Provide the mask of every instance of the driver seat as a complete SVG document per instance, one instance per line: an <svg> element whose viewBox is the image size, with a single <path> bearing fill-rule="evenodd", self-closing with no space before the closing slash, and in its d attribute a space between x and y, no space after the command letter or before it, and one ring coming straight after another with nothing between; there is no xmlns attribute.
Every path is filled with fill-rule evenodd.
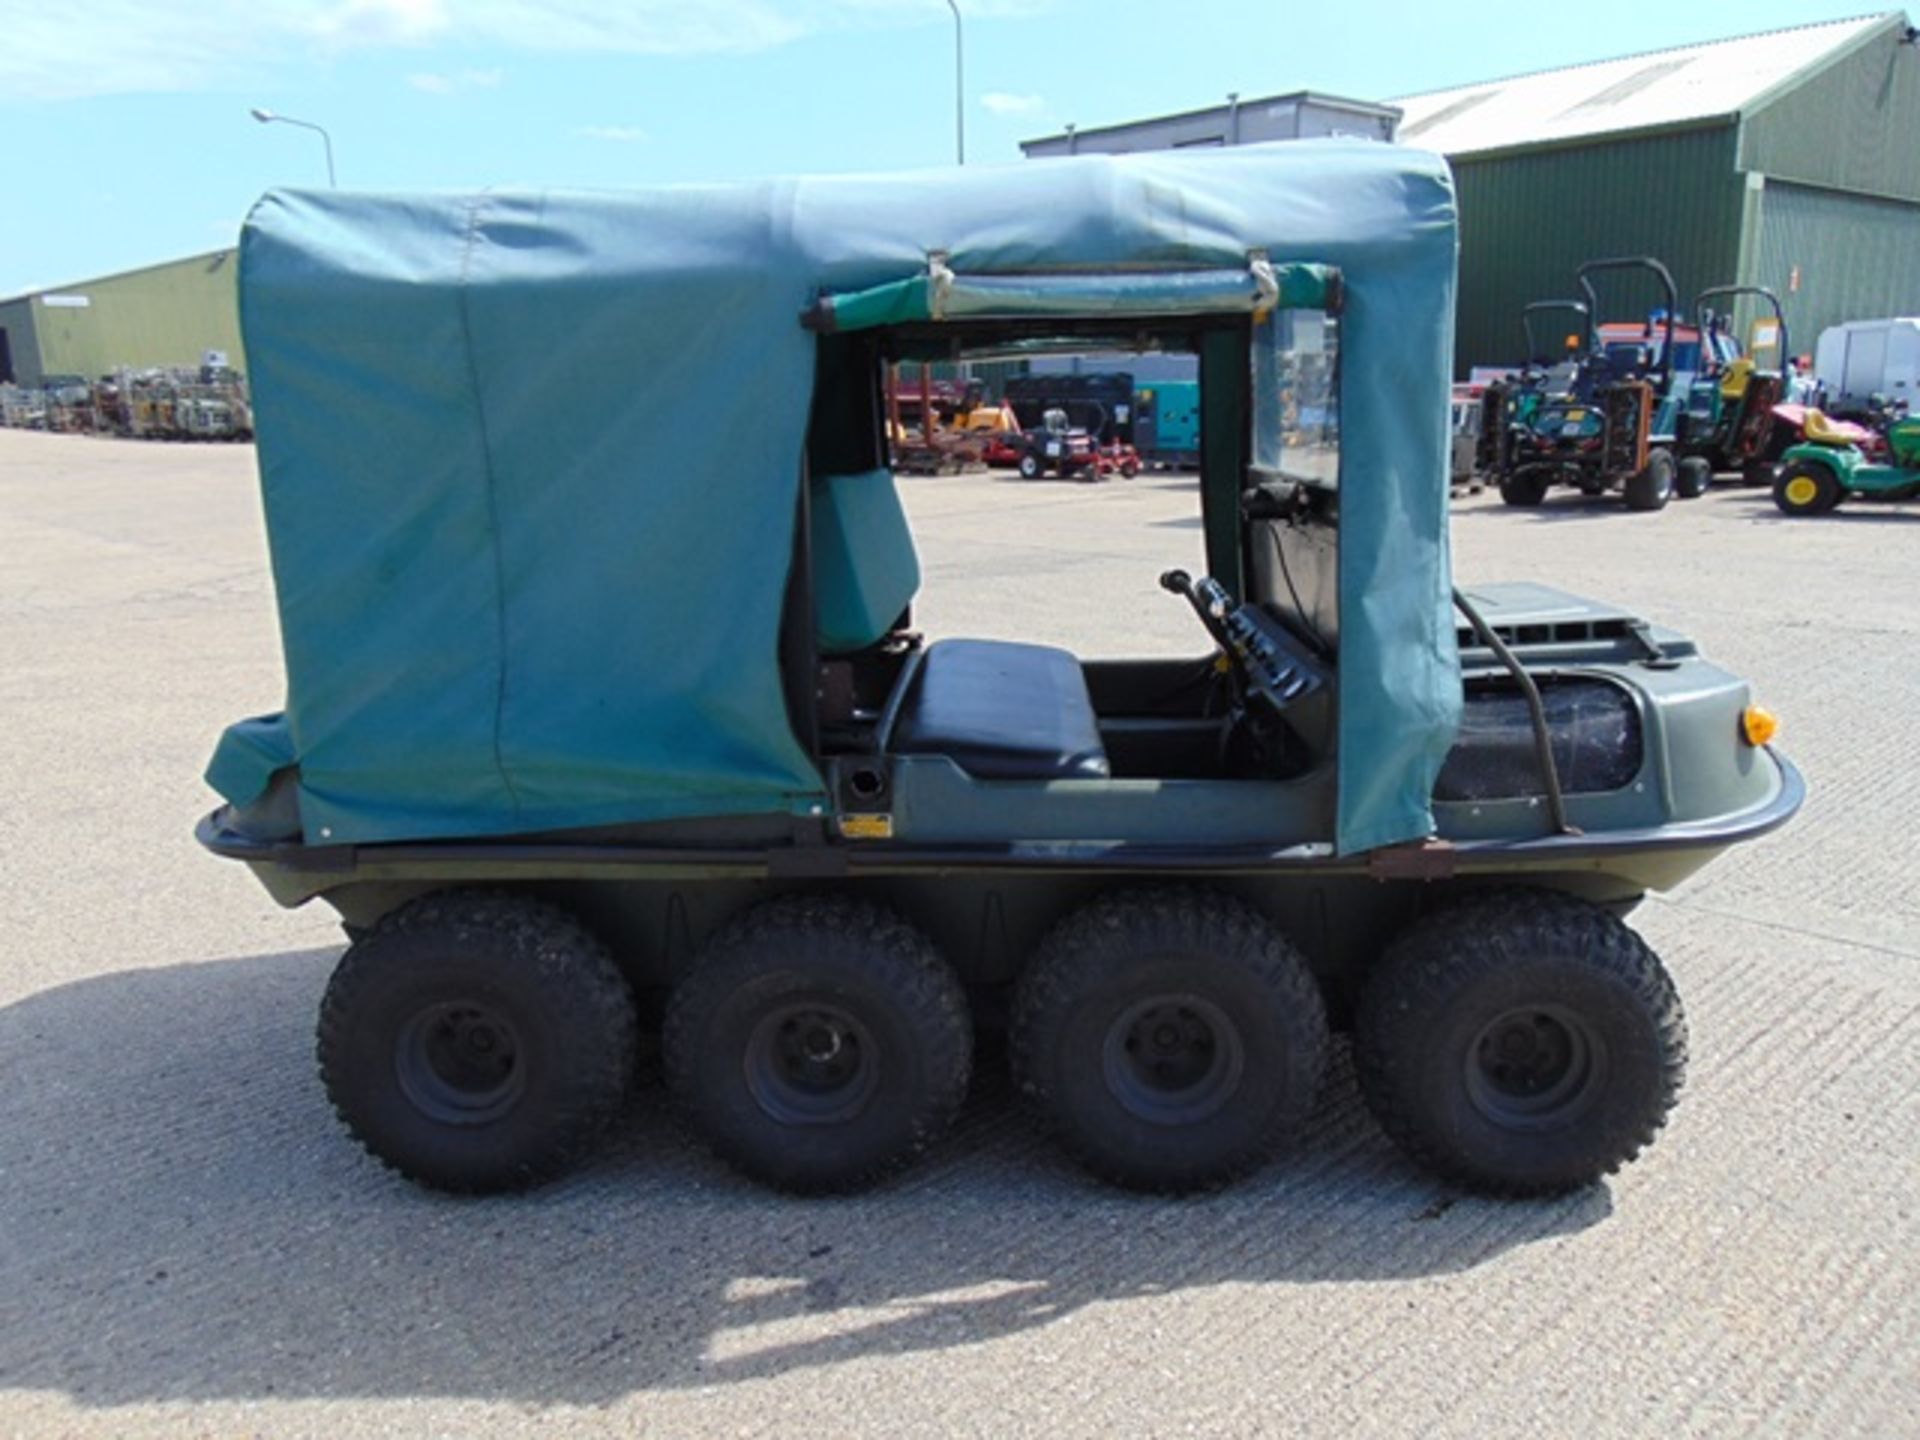
<svg viewBox="0 0 1920 1440"><path fill-rule="evenodd" d="M1838 429L1824 412L1816 408L1807 408L1803 423L1803 433L1806 440L1814 444L1833 446L1842 446L1852 443L1853 436L1845 431Z"/></svg>
<svg viewBox="0 0 1920 1440"><path fill-rule="evenodd" d="M1084 676L1076 657L1063 649L1022 643L958 639L933 642L902 680L903 689L885 747L890 754L946 756L976 780L1110 779L1111 771Z"/></svg>

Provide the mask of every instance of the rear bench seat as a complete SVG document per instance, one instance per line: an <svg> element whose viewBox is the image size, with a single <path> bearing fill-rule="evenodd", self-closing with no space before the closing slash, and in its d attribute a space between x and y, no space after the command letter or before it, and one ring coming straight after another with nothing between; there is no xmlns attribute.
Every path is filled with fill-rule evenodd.
<svg viewBox="0 0 1920 1440"><path fill-rule="evenodd" d="M895 755L945 755L973 778L1023 780L1106 779L1111 772L1082 670L1072 653L1052 647L1008 642L957 639L934 642L905 681L908 687L886 748Z"/></svg>

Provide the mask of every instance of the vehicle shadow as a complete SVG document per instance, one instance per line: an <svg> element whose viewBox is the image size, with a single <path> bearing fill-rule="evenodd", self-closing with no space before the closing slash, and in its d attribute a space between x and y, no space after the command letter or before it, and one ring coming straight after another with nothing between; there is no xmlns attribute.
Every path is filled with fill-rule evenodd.
<svg viewBox="0 0 1920 1440"><path fill-rule="evenodd" d="M1518 518L1534 523L1548 524L1613 516L1635 518L1658 515L1658 511L1638 512L1627 509L1619 494L1611 492L1595 496L1589 496L1572 489L1555 489L1537 506L1513 506L1502 503L1476 504L1468 508L1455 507L1452 513L1455 521L1495 516ZM1675 499L1669 505L1682 505L1693 503Z"/></svg>
<svg viewBox="0 0 1920 1440"><path fill-rule="evenodd" d="M607 1156L582 1174L527 1196L462 1201L427 1194L380 1170L341 1135L312 1076L311 1020L335 952L308 951L113 974L32 996L0 1011L0 1386L57 1392L85 1405L229 1398L438 1396L592 1405L642 1390L730 1383L866 1357L970 1345L1051 1323L1088 1305L1230 1282L1276 1286L1279 1304L1310 1303L1310 1287L1466 1271L1511 1248L1583 1231L1611 1212L1604 1186L1544 1204L1504 1205L1455 1195L1404 1165L1360 1110L1344 1058L1304 1139L1286 1159L1231 1191L1181 1202L1128 1196L1088 1182L1030 1134L998 1066L988 1065L956 1133L925 1166L874 1194L828 1202L779 1197L739 1181L677 1135L649 1090Z"/></svg>
<svg viewBox="0 0 1920 1440"><path fill-rule="evenodd" d="M1770 492L1762 490L1739 497L1749 501L1745 516L1752 523L1789 523L1795 526L1846 524L1859 525L1900 525L1920 522L1920 502L1847 500L1833 510L1815 516L1792 516L1782 513L1772 500Z"/></svg>

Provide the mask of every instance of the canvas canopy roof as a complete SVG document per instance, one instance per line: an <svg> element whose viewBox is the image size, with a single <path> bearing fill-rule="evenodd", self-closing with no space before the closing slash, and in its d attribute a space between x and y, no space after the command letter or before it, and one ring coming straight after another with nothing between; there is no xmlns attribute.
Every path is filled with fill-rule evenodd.
<svg viewBox="0 0 1920 1440"><path fill-rule="evenodd" d="M1339 848L1349 852L1428 834L1430 787L1459 715L1444 507L1456 218L1449 174L1437 156L1362 142L1306 142L1214 152L1077 157L1009 167L618 192L401 195L276 190L258 202L242 236L241 302L288 682L286 710L230 728L209 767L209 781L235 804L257 797L277 770L297 763L302 824L310 844L485 836L708 815L806 811L827 797L787 718L777 656L818 341L799 320L822 296L926 284L934 257L976 289L1084 275L1089 294L1241 285L1261 257L1282 285L1306 285L1336 266L1343 285Z"/></svg>

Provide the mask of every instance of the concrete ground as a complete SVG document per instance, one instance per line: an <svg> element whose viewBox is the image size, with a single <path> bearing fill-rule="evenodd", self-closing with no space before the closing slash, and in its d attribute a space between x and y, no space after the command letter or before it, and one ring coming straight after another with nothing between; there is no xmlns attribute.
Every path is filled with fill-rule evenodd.
<svg viewBox="0 0 1920 1440"><path fill-rule="evenodd" d="M908 1177L861 1199L801 1203L748 1187L675 1134L648 1093L605 1158L575 1178L524 1198L463 1203L422 1193L378 1170L336 1128L312 1071L312 1016L341 939L323 911L278 912L240 868L202 855L188 833L210 798L197 777L221 725L280 702L282 677L249 449L134 444L0 432L0 1434L129 1434L974 1434L1911 1435L1920 1406L1920 848L1920 507L1784 522L1761 492L1733 488L1645 517L1569 498L1526 514L1481 497L1457 506L1454 537L1463 578L1534 577L1630 604L1687 629L1778 711L1813 796L1798 822L1642 908L1635 921L1674 969L1692 1016L1693 1066L1680 1109L1657 1147L1610 1184L1551 1203L1495 1204L1457 1195L1404 1164L1364 1115L1343 1064L1296 1151L1227 1194L1172 1204L1099 1189L1038 1144L991 1073L952 1139ZM1154 476L1095 488L971 477L907 482L927 556L927 629L1043 637L1106 653L1197 646L1194 621L1153 579L1200 556L1191 484Z"/></svg>

